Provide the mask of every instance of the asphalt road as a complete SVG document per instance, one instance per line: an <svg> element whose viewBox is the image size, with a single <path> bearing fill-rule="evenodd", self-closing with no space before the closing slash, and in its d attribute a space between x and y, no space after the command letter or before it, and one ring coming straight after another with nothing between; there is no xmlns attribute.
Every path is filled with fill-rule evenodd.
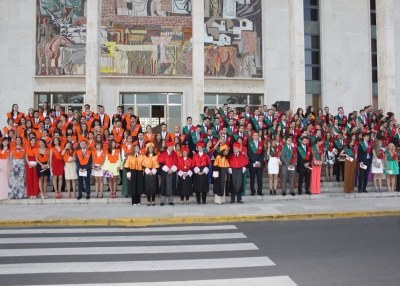
<svg viewBox="0 0 400 286"><path fill-rule="evenodd" d="M260 285L293 286L297 285L318 286L330 286L355 285L369 286L400 285L400 217L367 218L301 221L287 221L231 224L227 225L185 226L134 229L129 228L60 228L0 229L0 285L27 285L90 284L94 285L124 283L131 285L177 286L186 285Z"/></svg>

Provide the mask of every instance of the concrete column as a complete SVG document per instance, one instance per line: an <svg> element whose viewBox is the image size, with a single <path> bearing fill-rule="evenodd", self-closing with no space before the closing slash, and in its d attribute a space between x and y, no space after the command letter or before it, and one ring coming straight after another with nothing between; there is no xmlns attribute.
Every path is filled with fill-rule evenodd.
<svg viewBox="0 0 400 286"><path fill-rule="evenodd" d="M102 0L87 0L87 28L86 51L86 102L90 105L92 110L96 110L96 105L100 104L101 100L100 89L100 80L101 82L100 73L101 47L101 13L102 11L101 6Z"/></svg>
<svg viewBox="0 0 400 286"><path fill-rule="evenodd" d="M204 99L204 1L197 0L199 1L192 1L193 9L192 8L193 21L192 28L193 26L192 37L193 50L192 85L192 101L191 105L187 109L188 115L191 115L193 119L193 123L197 124L201 122L200 114L203 113Z"/></svg>
<svg viewBox="0 0 400 286"><path fill-rule="evenodd" d="M378 108L383 110L385 113L389 111L396 113L398 108L396 102L396 82L395 49L394 2L394 0L376 0L377 34L378 71Z"/></svg>
<svg viewBox="0 0 400 286"><path fill-rule="evenodd" d="M304 108L306 104L305 87L305 63L304 40L304 21L303 0L289 0L289 34L290 56L290 73L291 77L290 84L290 105L293 110L295 110L300 107Z"/></svg>

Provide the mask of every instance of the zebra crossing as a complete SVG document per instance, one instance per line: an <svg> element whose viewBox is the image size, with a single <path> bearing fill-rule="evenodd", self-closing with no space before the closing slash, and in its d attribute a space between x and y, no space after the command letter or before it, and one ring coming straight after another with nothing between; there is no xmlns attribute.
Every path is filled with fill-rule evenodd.
<svg viewBox="0 0 400 286"><path fill-rule="evenodd" d="M293 286L298 285L288 276L282 276L250 277L244 271L249 269L262 270L276 265L269 257L258 254L259 248L253 243L249 242L245 234L240 232L235 225L156 227L150 228L69 228L33 229L0 229L0 277L1 285L108 285L134 286L147 285L163 286L204 285L262 285ZM234 277L219 276L225 272L234 273ZM192 275L192 273L199 274L207 273L203 280L203 275Z"/></svg>

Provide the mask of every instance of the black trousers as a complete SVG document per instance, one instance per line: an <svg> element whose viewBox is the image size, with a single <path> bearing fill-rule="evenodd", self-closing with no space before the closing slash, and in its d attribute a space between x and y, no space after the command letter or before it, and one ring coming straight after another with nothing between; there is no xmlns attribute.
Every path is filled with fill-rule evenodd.
<svg viewBox="0 0 400 286"><path fill-rule="evenodd" d="M367 169L364 169L360 168L359 171L358 189L360 191L366 191L367 183L368 185L368 180L369 172L371 168L371 163L365 163L363 164L367 166Z"/></svg>
<svg viewBox="0 0 400 286"><path fill-rule="evenodd" d="M181 195L180 198L181 196L181 201L183 201L186 196L186 198L187 202L188 201L190 196L186 195L188 196Z"/></svg>
<svg viewBox="0 0 400 286"><path fill-rule="evenodd" d="M308 169L303 166L298 166L298 171L299 175L298 182L298 194L302 194L303 181L305 178L305 190L307 194L310 192L310 178L311 174Z"/></svg>
<svg viewBox="0 0 400 286"><path fill-rule="evenodd" d="M257 176L257 184L258 190L257 188L257 193L260 194L262 193L262 184L263 186L262 178L263 168L257 168L251 167L250 169L249 167L250 175L250 185L251 193L254 194L256 193L255 186L255 176Z"/></svg>
<svg viewBox="0 0 400 286"><path fill-rule="evenodd" d="M132 201L132 205L135 204L140 204L141 200L140 194L134 194L131 199Z"/></svg>
<svg viewBox="0 0 400 286"><path fill-rule="evenodd" d="M154 203L155 199L155 194L153 195L147 195L147 201L149 202L153 201Z"/></svg>
<svg viewBox="0 0 400 286"><path fill-rule="evenodd" d="M339 161L339 157L336 157L335 163L334 166L334 174L336 175L336 179L339 180L340 180L340 174L342 174L342 179L344 182L344 175L345 169L344 171L345 166L345 162L341 162Z"/></svg>
<svg viewBox="0 0 400 286"><path fill-rule="evenodd" d="M242 196L241 192L237 193L231 192L231 201L234 202L235 200L235 194L237 198L237 202L238 202L242 201Z"/></svg>
<svg viewBox="0 0 400 286"><path fill-rule="evenodd" d="M202 202L205 203L206 201L207 193L205 192L203 192L199 193L201 192L196 192L196 196L197 202L200 202L200 195L202 198Z"/></svg>

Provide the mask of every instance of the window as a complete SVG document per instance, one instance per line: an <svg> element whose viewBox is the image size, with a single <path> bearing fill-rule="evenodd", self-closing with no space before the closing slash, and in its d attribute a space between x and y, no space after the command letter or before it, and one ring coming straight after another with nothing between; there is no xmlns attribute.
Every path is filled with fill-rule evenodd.
<svg viewBox="0 0 400 286"><path fill-rule="evenodd" d="M319 20L319 13L318 0L304 0L304 21L318 22Z"/></svg>
<svg viewBox="0 0 400 286"><path fill-rule="evenodd" d="M135 114L139 116L140 123L144 130L147 125L151 126L154 132L160 131L162 123L166 123L168 131L172 132L175 125L182 125L182 94L178 93L123 93L121 96L121 106L123 106L124 112L127 113L129 107L133 108Z"/></svg>
<svg viewBox="0 0 400 286"><path fill-rule="evenodd" d="M41 109L44 102L47 102L51 108L55 109L55 105L60 104L63 111L66 112L68 111L68 106L72 106L73 110L81 113L85 104L85 93L35 93L35 108Z"/></svg>
<svg viewBox="0 0 400 286"><path fill-rule="evenodd" d="M205 106L209 107L213 114L215 108L221 109L224 104L228 104L230 109L235 108L240 112L243 110L246 105L249 105L252 111L259 107L263 105L263 95L257 94L205 94L204 98Z"/></svg>
<svg viewBox="0 0 400 286"><path fill-rule="evenodd" d="M304 36L305 42L305 70L306 74L305 75L306 81L320 81L320 76L321 72L320 67L320 56L319 43L320 37L316 35L306 35Z"/></svg>
<svg viewBox="0 0 400 286"><path fill-rule="evenodd" d="M312 106L315 108L313 109L320 108L321 108L322 104L321 103L321 94L306 94L306 106Z"/></svg>

